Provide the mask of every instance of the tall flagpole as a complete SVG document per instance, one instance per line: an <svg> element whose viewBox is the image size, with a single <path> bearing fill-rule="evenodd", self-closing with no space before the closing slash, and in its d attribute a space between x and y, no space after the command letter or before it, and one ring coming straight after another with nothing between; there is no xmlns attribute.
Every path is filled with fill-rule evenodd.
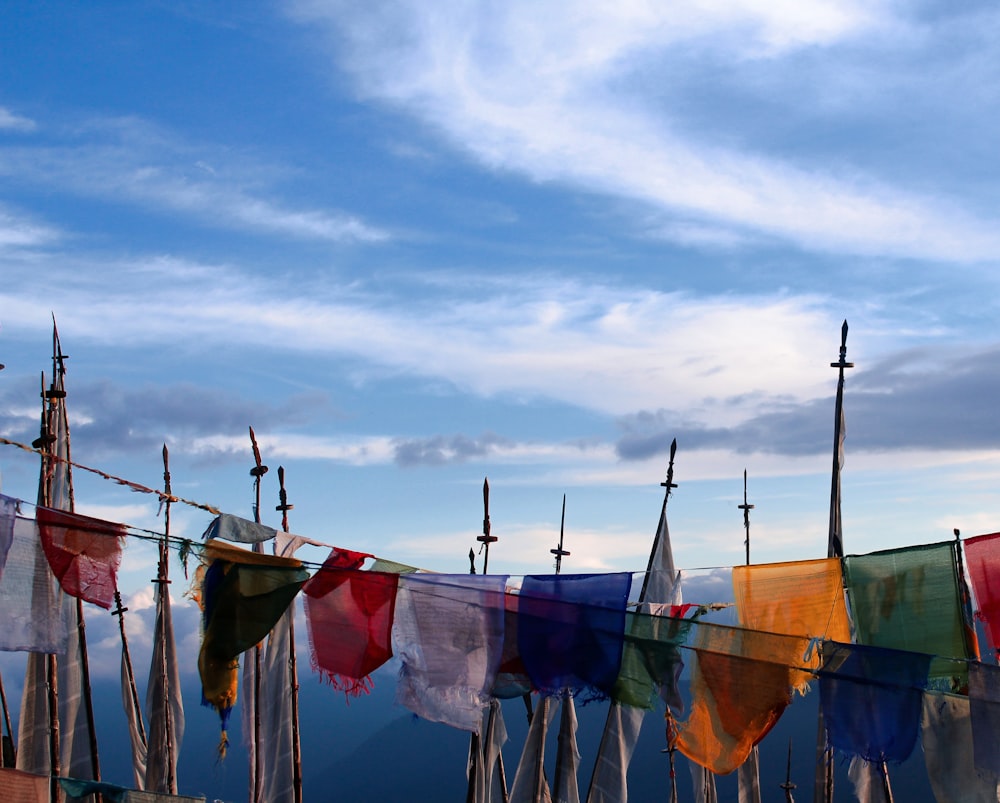
<svg viewBox="0 0 1000 803"><path fill-rule="evenodd" d="M262 663L261 648L258 643L252 649L253 669L254 673L252 690L246 690L252 694L253 708L252 733L249 735L253 750L251 765L249 769L250 775L249 803L262 803L263 761L260 749L261 721L260 708ZM253 508L255 523L260 524L261 477L268 472L268 467L263 465L252 425L249 431L255 463L249 474L254 478L255 501ZM263 548L260 543L254 543L253 551L263 553Z"/></svg>
<svg viewBox="0 0 1000 803"><path fill-rule="evenodd" d="M758 745L754 744L747 758L738 769L738 787L741 802L745 799L754 803L760 803L759 760L759 754ZM747 470L744 469L743 477L744 481L743 498L743 503L737 506L743 513L743 518L745 537L746 565L750 566L750 511L756 507L748 502L747 481Z"/></svg>
<svg viewBox="0 0 1000 803"><path fill-rule="evenodd" d="M298 702L299 688L297 670L297 660L295 644L294 614L289 620L289 664L291 684L291 699L293 770L293 795L294 803L302 803L302 781L301 746L299 724L299 709ZM289 533L288 513L294 506L288 503L285 485L285 476L283 466L279 466L277 472L279 483L279 504L275 509L282 514L282 529L284 533ZM294 611L294 604L290 610Z"/></svg>
<svg viewBox="0 0 1000 803"><path fill-rule="evenodd" d="M828 540L828 558L844 558L841 507L841 471L843 460L843 441L845 436L843 403L844 397L845 369L855 366L846 360L848 324L846 318L842 324L839 360L829 366L838 369L838 381L835 408L834 435ZM834 753L826 744L826 734L821 710L818 717L816 782L814 786L814 802L819 803L833 803L834 769Z"/></svg>

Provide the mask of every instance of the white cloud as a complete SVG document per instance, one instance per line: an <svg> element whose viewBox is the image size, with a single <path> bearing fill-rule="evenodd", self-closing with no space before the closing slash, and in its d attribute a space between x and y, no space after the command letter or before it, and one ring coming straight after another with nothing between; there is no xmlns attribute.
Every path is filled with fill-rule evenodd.
<svg viewBox="0 0 1000 803"><path fill-rule="evenodd" d="M28 132L36 129L36 122L30 119L16 114L5 107L0 106L0 130L4 130L22 132Z"/></svg>
<svg viewBox="0 0 1000 803"><path fill-rule="evenodd" d="M880 4L814 2L773 4L764 2L580 4L554 11L548 4L512 3L494 7L457 2L428 9L426 4L406 2L359 6L316 0L293 5L297 19L328 25L337 31L338 56L369 96L400 105L493 168L520 172L538 181L557 181L635 200L665 212L758 232L819 250L964 261L991 258L1000 247L996 225L945 200L910 193L850 167L838 169L823 163L808 168L729 144L712 130L683 132L668 109L660 108L650 85L696 86L711 77L685 74L685 57L695 52L734 68L747 59L780 60L807 48L830 48L864 37L888 36L897 24ZM691 228L679 229L680 242L690 242Z"/></svg>
<svg viewBox="0 0 1000 803"><path fill-rule="evenodd" d="M58 240L60 235L54 228L37 222L28 217L10 212L0 206L0 251L38 247L48 245Z"/></svg>

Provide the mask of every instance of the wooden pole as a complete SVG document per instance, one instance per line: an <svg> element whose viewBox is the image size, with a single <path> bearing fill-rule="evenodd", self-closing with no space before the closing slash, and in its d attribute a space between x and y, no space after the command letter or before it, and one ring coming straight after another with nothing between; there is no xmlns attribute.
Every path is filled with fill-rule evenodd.
<svg viewBox="0 0 1000 803"><path fill-rule="evenodd" d="M299 686L297 672L297 660L295 644L294 606L292 606L293 614L290 618L289 629L289 661L291 686L293 773L293 791L294 803L302 803L302 774L299 711ZM287 493L285 487L285 473L283 467L279 466L277 470L279 482L279 504L276 508L282 515L282 529L284 533L289 533L288 512L295 507L287 502Z"/></svg>
<svg viewBox="0 0 1000 803"><path fill-rule="evenodd" d="M251 735L254 759L250 768L249 803L262 803L262 758L260 749L261 717L260 709L262 662L261 646L257 644L252 649L252 657L254 664L254 685L252 690L254 705L253 727ZM268 472L268 467L262 464L260 453L252 425L249 431L255 463L249 474L254 478L255 501L253 509L255 523L260 524L261 477ZM254 543L253 552L263 553L263 546L259 543Z"/></svg>
<svg viewBox="0 0 1000 803"><path fill-rule="evenodd" d="M0 679L0 707L2 707L3 719L7 734L11 747L11 761L9 765L5 762L5 752L1 743L0 746L0 766L16 766L16 742L12 729L10 716L3 684L1 676ZM2 742L2 732L0 732L0 742Z"/></svg>
<svg viewBox="0 0 1000 803"><path fill-rule="evenodd" d="M165 500L164 536L161 542L157 575L158 589L160 594L169 594L169 541L171 525L170 513L172 492L169 465L169 454L167 446L163 444L162 453ZM163 648L160 668L161 684L165 698L164 714L165 744L167 752L167 787L170 794L177 794L177 782L175 771L174 745L172 739L173 729L168 667L166 649Z"/></svg>

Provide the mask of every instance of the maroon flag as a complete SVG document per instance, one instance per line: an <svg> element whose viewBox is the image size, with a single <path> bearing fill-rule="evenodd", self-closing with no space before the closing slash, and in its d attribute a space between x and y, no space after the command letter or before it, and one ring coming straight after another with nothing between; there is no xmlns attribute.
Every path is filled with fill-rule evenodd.
<svg viewBox="0 0 1000 803"><path fill-rule="evenodd" d="M126 534L124 525L43 507L37 507L36 517L43 549L53 573L66 593L110 610L116 587L116 573L120 564L124 538Z"/></svg>

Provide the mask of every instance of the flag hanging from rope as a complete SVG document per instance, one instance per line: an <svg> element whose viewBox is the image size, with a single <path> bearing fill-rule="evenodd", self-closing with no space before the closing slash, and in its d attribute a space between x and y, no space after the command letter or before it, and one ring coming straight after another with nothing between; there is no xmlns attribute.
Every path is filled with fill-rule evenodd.
<svg viewBox="0 0 1000 803"><path fill-rule="evenodd" d="M369 555L335 549L321 567L303 587L312 668L335 688L354 697L371 690L370 674L392 656L391 632L399 574L360 570L360 566Z"/></svg>
<svg viewBox="0 0 1000 803"><path fill-rule="evenodd" d="M66 593L109 610L114 598L117 570L120 564L124 540L126 533L124 525L112 523L81 515L44 507L37 507L36 516L43 549L53 573Z"/></svg>
<svg viewBox="0 0 1000 803"><path fill-rule="evenodd" d="M622 657L626 606L631 585L631 573L551 575L524 576L518 606L518 644L526 670L536 688L549 695L566 688L597 699L609 698L617 679Z"/></svg>

